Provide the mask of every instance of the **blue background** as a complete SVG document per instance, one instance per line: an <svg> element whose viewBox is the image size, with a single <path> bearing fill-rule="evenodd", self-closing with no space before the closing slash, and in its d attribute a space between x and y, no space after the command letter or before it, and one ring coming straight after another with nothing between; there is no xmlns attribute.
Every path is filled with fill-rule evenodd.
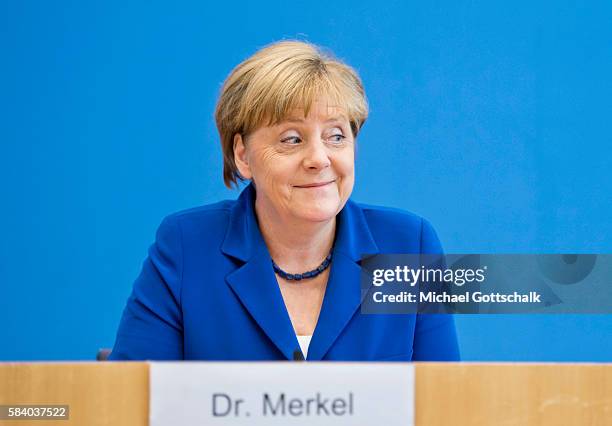
<svg viewBox="0 0 612 426"><path fill-rule="evenodd" d="M0 5L0 173L2 206L0 210L0 360L93 359L98 348L112 346L121 311L161 218L172 211L237 196L222 185L220 148L212 114L220 85L232 67L260 47L281 38L302 38L328 47L361 72L372 111L360 137L354 200L399 207L421 214L434 224L447 252L533 253L612 252L611 154L612 132L612 7L610 2L522 1L389 2L312 0L287 2L180 2L16 2ZM612 357L612 316L456 316L462 355L467 360L611 361Z"/></svg>

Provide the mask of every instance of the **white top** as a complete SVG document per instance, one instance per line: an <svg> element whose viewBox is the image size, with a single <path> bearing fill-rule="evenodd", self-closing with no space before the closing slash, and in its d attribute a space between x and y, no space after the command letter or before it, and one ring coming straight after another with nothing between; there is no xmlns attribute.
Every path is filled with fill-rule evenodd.
<svg viewBox="0 0 612 426"><path fill-rule="evenodd" d="M312 335L306 335L300 336L298 335L297 337L300 347L305 359L307 358L307 355L310 342L312 338Z"/></svg>

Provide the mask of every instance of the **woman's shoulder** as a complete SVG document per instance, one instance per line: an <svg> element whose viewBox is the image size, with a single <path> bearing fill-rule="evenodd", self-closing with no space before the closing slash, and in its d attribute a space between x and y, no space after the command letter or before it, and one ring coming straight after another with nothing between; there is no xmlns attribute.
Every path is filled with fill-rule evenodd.
<svg viewBox="0 0 612 426"><path fill-rule="evenodd" d="M235 204L237 200L224 200L213 203L201 205L177 211L172 213L167 216L168 219L181 221L190 220L204 220L211 219L217 216L226 216L230 213L232 208Z"/></svg>
<svg viewBox="0 0 612 426"><path fill-rule="evenodd" d="M361 203L354 203L363 213L370 226L383 225L387 227L394 225L411 228L420 229L425 219L413 212L399 208Z"/></svg>
<svg viewBox="0 0 612 426"><path fill-rule="evenodd" d="M164 217L158 229L158 233L168 233L179 232L184 242L191 240L198 239L202 241L199 237L206 236L205 240L212 241L215 236L223 238L231 214L232 208L236 202L235 200L224 200L217 202L193 207L177 211Z"/></svg>
<svg viewBox="0 0 612 426"><path fill-rule="evenodd" d="M432 225L427 219L413 212L399 208L359 203L353 203L363 214L369 229L382 252L425 252L438 253L441 249L437 234Z"/></svg>

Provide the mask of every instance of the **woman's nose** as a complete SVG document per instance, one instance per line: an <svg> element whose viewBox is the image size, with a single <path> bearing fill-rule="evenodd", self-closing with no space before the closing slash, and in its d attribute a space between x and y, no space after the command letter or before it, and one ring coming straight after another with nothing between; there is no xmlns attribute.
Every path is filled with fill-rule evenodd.
<svg viewBox="0 0 612 426"><path fill-rule="evenodd" d="M304 165L307 169L314 170L318 170L323 169L330 166L331 162L329 156L329 152L323 140L317 140L309 144L304 160Z"/></svg>

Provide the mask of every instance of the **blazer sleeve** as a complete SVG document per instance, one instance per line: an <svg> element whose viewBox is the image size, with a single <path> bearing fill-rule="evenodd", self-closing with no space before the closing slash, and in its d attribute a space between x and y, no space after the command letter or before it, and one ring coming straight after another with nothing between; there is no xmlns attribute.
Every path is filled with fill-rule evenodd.
<svg viewBox="0 0 612 426"><path fill-rule="evenodd" d="M156 233L156 240L150 248L142 269L134 284L123 313L112 352L108 360L172 360L183 359L183 334L181 300L181 286L183 266L182 241L180 226L176 218L170 216L163 220Z"/></svg>
<svg viewBox="0 0 612 426"><path fill-rule="evenodd" d="M460 358L457 338L454 320L454 316L450 314L417 314L416 319L415 332L413 346L412 361L458 361ZM435 231L429 222L423 219L421 226L421 231L420 252L427 254L442 254L443 252L439 239Z"/></svg>

